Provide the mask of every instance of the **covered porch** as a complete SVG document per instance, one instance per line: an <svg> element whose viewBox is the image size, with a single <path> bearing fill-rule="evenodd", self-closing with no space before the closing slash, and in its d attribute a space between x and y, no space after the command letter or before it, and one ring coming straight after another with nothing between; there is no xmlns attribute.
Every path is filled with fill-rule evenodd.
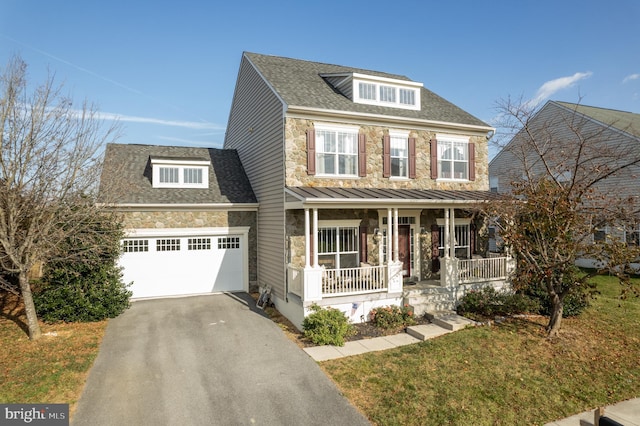
<svg viewBox="0 0 640 426"><path fill-rule="evenodd" d="M488 253L484 248L478 251L478 230L468 212L474 205L485 200L488 193L475 191L444 191L390 190L298 187L287 189L288 222L298 222L299 232L293 226L288 234L290 255L287 270L287 292L302 301L305 306L314 303L325 305L353 300L377 300L381 303L402 300L405 289L426 285L455 290L471 285L476 286L485 283L506 282L511 271L511 261L508 257Z"/></svg>

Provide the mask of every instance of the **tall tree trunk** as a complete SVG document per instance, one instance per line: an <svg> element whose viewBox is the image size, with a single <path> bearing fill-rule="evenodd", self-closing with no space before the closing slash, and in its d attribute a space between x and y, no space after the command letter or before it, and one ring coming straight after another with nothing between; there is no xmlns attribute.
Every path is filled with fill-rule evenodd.
<svg viewBox="0 0 640 426"><path fill-rule="evenodd" d="M563 312L563 301L559 295L555 292L550 295L551 307L550 317L548 325L546 329L548 333L548 337L556 337L560 329Z"/></svg>
<svg viewBox="0 0 640 426"><path fill-rule="evenodd" d="M36 340L40 338L42 334L38 321L35 306L33 299L29 280L27 276L27 272L21 271L19 274L19 282L27 319L27 323L29 334L29 340Z"/></svg>

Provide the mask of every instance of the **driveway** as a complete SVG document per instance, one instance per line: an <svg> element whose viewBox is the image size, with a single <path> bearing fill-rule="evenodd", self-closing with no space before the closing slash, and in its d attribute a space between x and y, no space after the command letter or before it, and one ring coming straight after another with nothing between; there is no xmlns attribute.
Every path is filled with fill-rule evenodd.
<svg viewBox="0 0 640 426"><path fill-rule="evenodd" d="M73 420L73 425L253 425L365 425L369 423L342 395L311 358L285 336L278 326L256 309L252 298L244 292L180 298L137 301L124 314L110 321L97 358L91 370Z"/></svg>

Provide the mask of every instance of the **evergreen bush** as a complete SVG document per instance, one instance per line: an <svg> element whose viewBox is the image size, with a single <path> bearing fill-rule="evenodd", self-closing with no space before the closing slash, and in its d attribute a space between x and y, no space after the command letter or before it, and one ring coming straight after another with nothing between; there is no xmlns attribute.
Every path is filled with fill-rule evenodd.
<svg viewBox="0 0 640 426"><path fill-rule="evenodd" d="M340 310L328 307L324 309L317 305L313 305L311 308L313 312L303 319L303 335L317 345L329 345L344 346L346 338L354 332L353 326L349 324L348 319Z"/></svg>

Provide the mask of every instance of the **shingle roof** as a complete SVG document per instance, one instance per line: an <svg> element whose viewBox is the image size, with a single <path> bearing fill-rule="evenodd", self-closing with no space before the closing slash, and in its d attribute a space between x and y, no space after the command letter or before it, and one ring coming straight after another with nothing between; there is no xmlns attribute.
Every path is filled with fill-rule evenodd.
<svg viewBox="0 0 640 426"><path fill-rule="evenodd" d="M640 137L640 114L617 110L596 107L557 101L553 101L553 102L571 110L592 118L608 126L610 126L630 134L636 137Z"/></svg>
<svg viewBox="0 0 640 426"><path fill-rule="evenodd" d="M167 204L258 203L236 151L228 149L196 148L130 144L107 144L103 170L101 177L101 193L105 193L105 188L110 185L117 188L115 199L111 200L119 204ZM209 189L185 188L152 188L150 157L158 158L185 159L204 159L211 160L209 171Z"/></svg>
<svg viewBox="0 0 640 426"><path fill-rule="evenodd" d="M388 78L411 81L407 76L390 74L376 71L274 56L245 52L245 56L258 70L288 106L308 107L313 108L380 115L384 115L485 127L490 128L489 125L427 89L422 88L421 97L421 107L419 111L355 103L334 89L321 75L340 73L359 73Z"/></svg>
<svg viewBox="0 0 640 426"><path fill-rule="evenodd" d="M299 199L307 201L314 201L323 200L328 202L333 201L347 200L356 202L361 201L378 201L387 200L396 202L404 200L412 202L434 203L447 202L464 202L475 203L492 199L496 197L496 194L489 191L462 191L407 189L363 188L310 187L288 187L289 192L293 194Z"/></svg>

